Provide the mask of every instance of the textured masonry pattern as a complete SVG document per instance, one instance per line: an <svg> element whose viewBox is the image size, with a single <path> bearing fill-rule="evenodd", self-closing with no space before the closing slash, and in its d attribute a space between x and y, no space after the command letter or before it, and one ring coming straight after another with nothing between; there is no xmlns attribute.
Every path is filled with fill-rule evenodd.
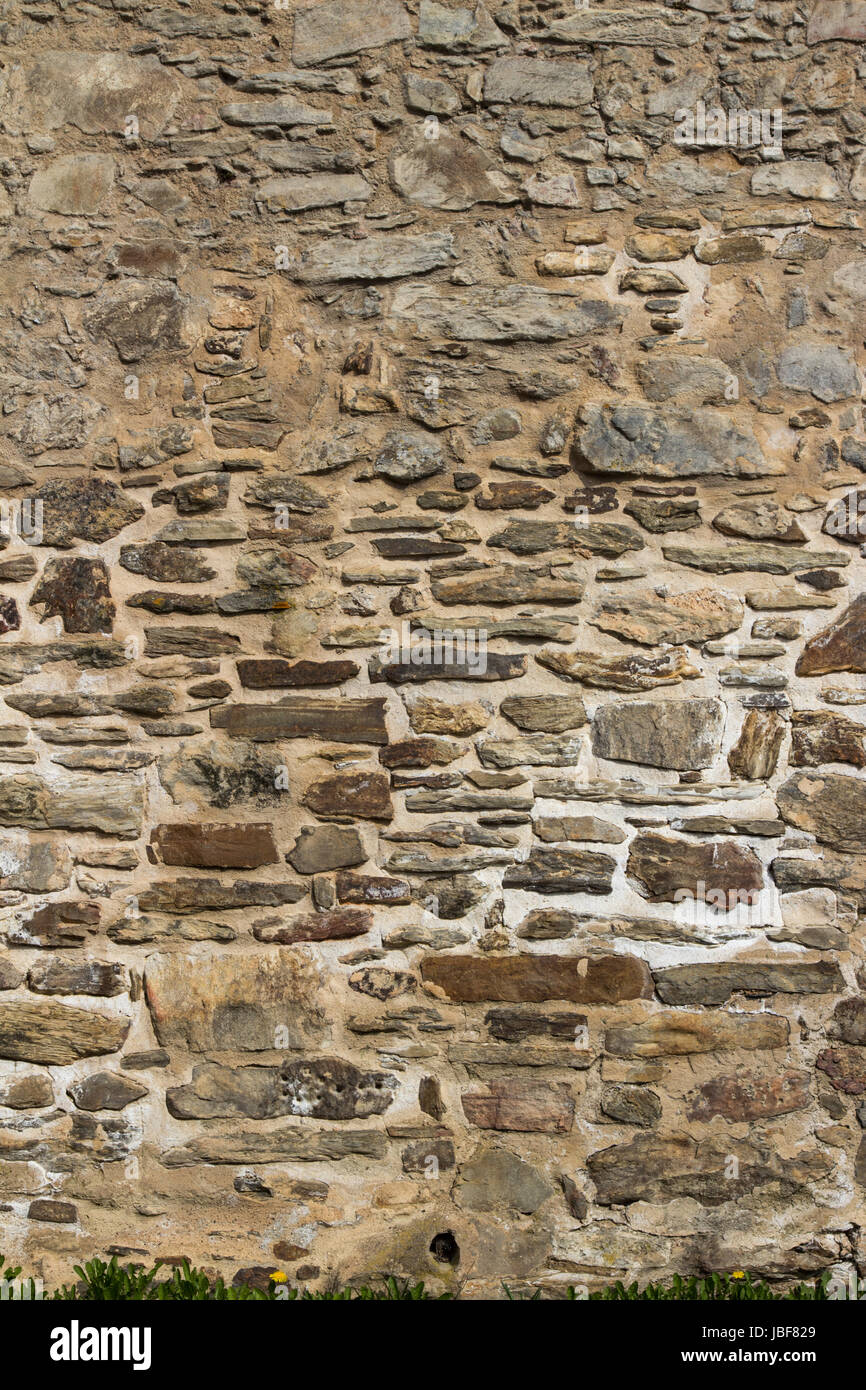
<svg viewBox="0 0 866 1390"><path fill-rule="evenodd" d="M744 1266L781 1279L863 1263L866 1126L866 688L864 312L866 301L866 0L571 5L570 0L321 0L316 4L33 0L0 14L0 383L0 699L0 1194L4 1251L51 1280L93 1253L193 1259L225 1274L323 1281L392 1271L495 1296L500 1280L549 1288ZM764 113L764 146L741 141L750 113Z"/></svg>

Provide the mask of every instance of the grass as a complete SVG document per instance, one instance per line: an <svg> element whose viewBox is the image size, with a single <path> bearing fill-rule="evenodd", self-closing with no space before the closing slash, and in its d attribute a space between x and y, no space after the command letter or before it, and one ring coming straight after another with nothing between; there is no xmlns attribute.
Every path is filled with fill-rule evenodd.
<svg viewBox="0 0 866 1390"><path fill-rule="evenodd" d="M316 1292L289 1285L285 1275L277 1271L269 1278L267 1290L244 1284L227 1286L221 1276L214 1279L185 1259L165 1277L161 1276L164 1265L159 1260L149 1269L139 1264L119 1265L115 1256L108 1263L98 1258L73 1268L79 1282L63 1285L44 1297L60 1301L453 1301L451 1294L430 1294L423 1281L399 1280L394 1275L382 1277L381 1286L352 1286ZM780 1293L747 1272L687 1277L675 1276L669 1284L651 1283L641 1288L636 1281L627 1286L620 1281L592 1294L570 1286L565 1297L569 1301L829 1301L829 1271L810 1283L800 1283ZM0 1254L0 1286L26 1287L14 1297L36 1297L35 1280L20 1280L21 1268L8 1266ZM515 1292L503 1283L505 1298L511 1301L541 1301L543 1291Z"/></svg>

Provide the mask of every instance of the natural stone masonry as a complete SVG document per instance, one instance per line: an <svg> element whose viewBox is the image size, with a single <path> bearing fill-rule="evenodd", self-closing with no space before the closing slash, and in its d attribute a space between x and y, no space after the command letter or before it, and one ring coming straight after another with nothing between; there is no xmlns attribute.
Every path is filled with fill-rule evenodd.
<svg viewBox="0 0 866 1390"><path fill-rule="evenodd" d="M52 1284L92 1255L193 1260L225 1275L277 1269L316 1286L394 1271L465 1295L747 1268L781 1281L866 1266L866 433L865 408L866 0L629 6L610 0L184 0L183 5L44 0L5 8L0 32L0 1133L3 1252Z"/></svg>

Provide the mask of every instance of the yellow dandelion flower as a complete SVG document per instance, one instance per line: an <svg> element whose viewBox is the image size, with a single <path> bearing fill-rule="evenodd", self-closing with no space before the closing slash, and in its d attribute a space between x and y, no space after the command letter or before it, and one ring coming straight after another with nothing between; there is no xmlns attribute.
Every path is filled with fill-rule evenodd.
<svg viewBox="0 0 866 1390"><path fill-rule="evenodd" d="M275 1283L283 1283L287 1282L287 1274L282 1271L275 1271L269 1276L271 1281Z"/></svg>
<svg viewBox="0 0 866 1390"><path fill-rule="evenodd" d="M746 1277L744 1272L739 1270L732 1272L731 1278L736 1279L741 1279Z"/></svg>

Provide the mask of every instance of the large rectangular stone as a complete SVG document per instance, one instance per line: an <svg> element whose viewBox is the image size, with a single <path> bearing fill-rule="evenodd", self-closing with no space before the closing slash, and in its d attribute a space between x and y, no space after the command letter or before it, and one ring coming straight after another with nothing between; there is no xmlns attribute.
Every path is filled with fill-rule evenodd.
<svg viewBox="0 0 866 1390"><path fill-rule="evenodd" d="M613 1003L652 996L652 980L646 963L634 956L614 955L588 958L526 954L509 956L486 956L458 955L425 957L420 965L424 981L437 986L453 1001L468 1003L487 1001L520 1002L541 1002L549 1000L566 1000L579 1003Z"/></svg>
<svg viewBox="0 0 866 1390"><path fill-rule="evenodd" d="M320 739L348 743L388 744L385 720L386 699L382 698L360 699L321 699L293 697L276 704L229 704L211 710L210 720L212 728L225 730L229 737L249 739L254 742L271 742L292 738Z"/></svg>

